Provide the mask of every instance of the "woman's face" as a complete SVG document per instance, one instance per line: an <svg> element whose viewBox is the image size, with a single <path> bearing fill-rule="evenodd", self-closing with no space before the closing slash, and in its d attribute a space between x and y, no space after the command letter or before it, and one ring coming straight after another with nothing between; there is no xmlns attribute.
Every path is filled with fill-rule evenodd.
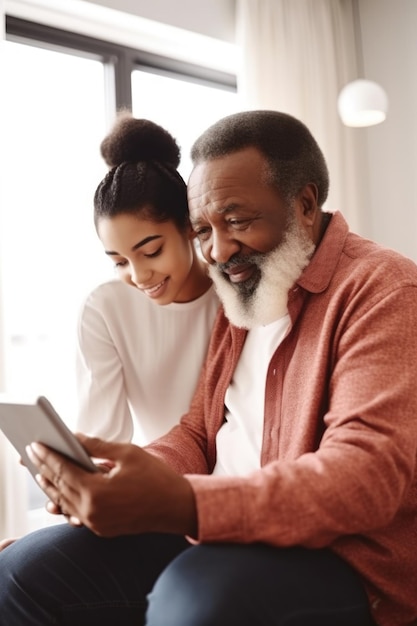
<svg viewBox="0 0 417 626"><path fill-rule="evenodd" d="M98 234L107 255L113 260L117 273L121 280L140 289L144 294L160 305L164 305L174 302L186 302L195 298L193 282L191 272L195 256L192 240L192 232L191 227L184 232L179 231L177 226L171 221L160 223L129 214L121 214L111 218L100 218L97 228Z"/></svg>

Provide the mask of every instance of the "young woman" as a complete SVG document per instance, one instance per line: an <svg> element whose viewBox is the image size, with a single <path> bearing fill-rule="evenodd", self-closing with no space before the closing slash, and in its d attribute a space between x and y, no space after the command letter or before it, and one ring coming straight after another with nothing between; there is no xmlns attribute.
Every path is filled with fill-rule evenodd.
<svg viewBox="0 0 417 626"><path fill-rule="evenodd" d="M148 120L134 118L126 111L118 116L113 129L101 144L101 153L110 170L97 188L94 198L94 224L105 251L115 266L119 278L100 285L89 294L81 308L78 322L77 381L79 407L77 430L109 440L147 443L168 431L188 409L204 358L219 301L207 273L205 264L198 255L194 243L194 235L189 223L186 184L176 169L180 161L180 150L174 138L163 128ZM0 551L14 542L14 538L0 539Z"/></svg>
<svg viewBox="0 0 417 626"><path fill-rule="evenodd" d="M78 327L77 380L79 399L77 430L110 440L127 441L132 439L141 445L163 434L173 426L188 409L205 355L211 330L218 306L218 300L204 265L194 246L194 234L189 224L186 185L177 170L180 159L180 150L174 138L163 128L148 120L136 119L125 112L119 115L113 128L101 144L101 153L110 170L97 188L94 199L94 218L96 230L106 253L114 264L119 278L100 285L86 298L80 313Z"/></svg>

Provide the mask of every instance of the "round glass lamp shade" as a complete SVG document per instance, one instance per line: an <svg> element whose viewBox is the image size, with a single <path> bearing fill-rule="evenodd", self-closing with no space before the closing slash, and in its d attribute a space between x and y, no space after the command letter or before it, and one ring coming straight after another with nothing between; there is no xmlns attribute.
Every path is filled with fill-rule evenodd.
<svg viewBox="0 0 417 626"><path fill-rule="evenodd" d="M357 127L364 127L374 125L382 122L385 120L388 108L388 99L386 94L382 87L376 83L365 79L358 79L347 84L341 91L338 98L338 110L342 121L346 126Z"/></svg>

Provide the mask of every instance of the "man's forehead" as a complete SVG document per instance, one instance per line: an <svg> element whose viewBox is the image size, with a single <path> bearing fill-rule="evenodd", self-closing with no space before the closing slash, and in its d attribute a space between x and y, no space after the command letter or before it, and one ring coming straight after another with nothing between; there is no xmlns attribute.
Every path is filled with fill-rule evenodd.
<svg viewBox="0 0 417 626"><path fill-rule="evenodd" d="M236 174L243 169L247 168L256 169L264 169L267 162L265 157L257 148L250 146L234 152L204 160L197 164L191 172L190 179L195 176L199 176L219 170L228 170Z"/></svg>
<svg viewBox="0 0 417 626"><path fill-rule="evenodd" d="M199 163L192 171L188 183L188 198L190 204L201 203L225 194L232 193L236 190L264 184L265 161L259 153L246 150Z"/></svg>
<svg viewBox="0 0 417 626"><path fill-rule="evenodd" d="M188 199L190 218L192 222L200 217L200 215L206 215L208 212L212 214L223 215L234 208L253 192L254 186L242 184L241 180L232 176L222 176L218 177L214 176L200 181L193 186L188 186Z"/></svg>

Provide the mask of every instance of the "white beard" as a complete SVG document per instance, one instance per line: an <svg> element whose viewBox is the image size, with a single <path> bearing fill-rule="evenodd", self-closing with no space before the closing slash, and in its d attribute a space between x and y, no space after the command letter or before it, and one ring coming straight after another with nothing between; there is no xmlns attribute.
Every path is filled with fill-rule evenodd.
<svg viewBox="0 0 417 626"><path fill-rule="evenodd" d="M209 266L209 272L229 320L235 326L248 329L258 326L265 326L287 314L288 295L289 291L300 276L303 270L308 264L315 249L315 245L299 227L295 219L289 226L281 243L269 253L254 255L261 274L259 282L250 296L244 295L239 289L239 285L233 285L215 265Z"/></svg>

